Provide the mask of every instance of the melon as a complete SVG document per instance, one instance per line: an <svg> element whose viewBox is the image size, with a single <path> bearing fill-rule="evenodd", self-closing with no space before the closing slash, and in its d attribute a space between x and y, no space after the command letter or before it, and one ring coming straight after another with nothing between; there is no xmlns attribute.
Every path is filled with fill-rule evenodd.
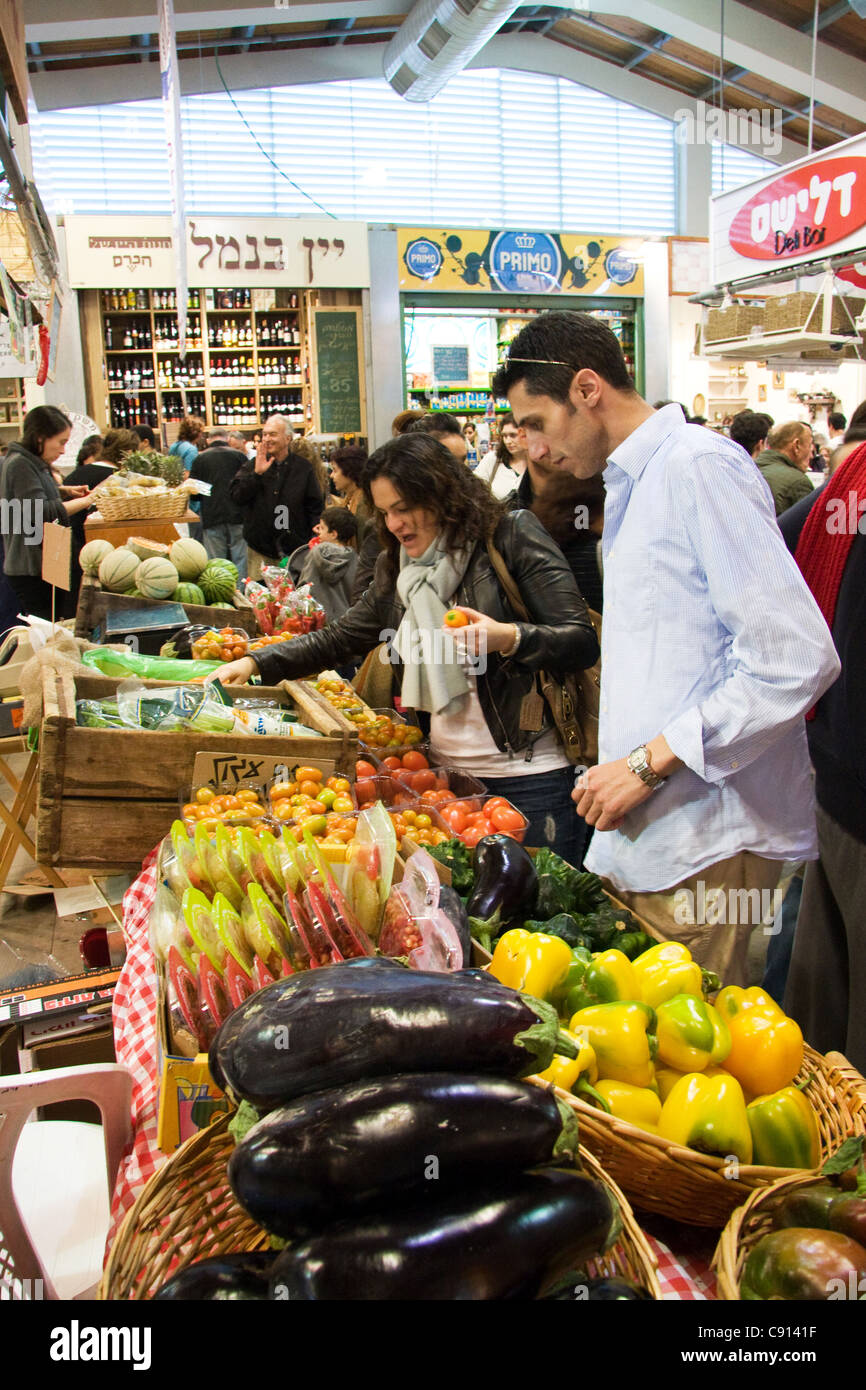
<svg viewBox="0 0 866 1390"><path fill-rule="evenodd" d="M135 583L145 597L160 600L169 599L177 587L179 578L177 570L170 560L163 558L151 558L140 563L135 576Z"/></svg>
<svg viewBox="0 0 866 1390"><path fill-rule="evenodd" d="M189 605L198 605L200 606L205 604L205 597L198 585L188 582L179 584L172 596L173 601Z"/></svg>
<svg viewBox="0 0 866 1390"><path fill-rule="evenodd" d="M168 557L176 569L181 580L188 581L195 581L208 564L208 555L204 546L199 542L190 538L181 538L172 544L168 553Z"/></svg>
<svg viewBox="0 0 866 1390"><path fill-rule="evenodd" d="M234 609L234 605L232 603L224 601L219 601L209 605L212 607L222 609Z"/></svg>
<svg viewBox="0 0 866 1390"><path fill-rule="evenodd" d="M79 558L81 568L84 574L95 576L103 559L113 551L114 547L106 539L97 539L89 542L82 548Z"/></svg>
<svg viewBox="0 0 866 1390"><path fill-rule="evenodd" d="M125 596L140 598L145 597L137 587L133 587L123 592Z"/></svg>
<svg viewBox="0 0 866 1390"><path fill-rule="evenodd" d="M140 537L129 537L125 542L126 547L138 555L141 561L153 558L169 558L170 547L165 544Z"/></svg>
<svg viewBox="0 0 866 1390"><path fill-rule="evenodd" d="M126 547L118 547L105 557L99 565L98 576L102 586L112 592L123 593L136 581L136 574L141 563L137 555Z"/></svg>
<svg viewBox="0 0 866 1390"><path fill-rule="evenodd" d="M219 601L230 601L237 585L237 570L226 561L217 560L209 562L200 574L197 582L204 594L206 602L212 605Z"/></svg>

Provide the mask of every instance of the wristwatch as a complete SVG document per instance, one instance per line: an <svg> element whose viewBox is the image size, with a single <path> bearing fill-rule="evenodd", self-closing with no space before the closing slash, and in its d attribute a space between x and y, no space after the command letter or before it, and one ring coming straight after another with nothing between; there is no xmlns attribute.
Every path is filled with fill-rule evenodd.
<svg viewBox="0 0 866 1390"><path fill-rule="evenodd" d="M637 775L644 784L654 791L667 780L652 770L650 752L646 745L640 745L628 755L627 764L630 770Z"/></svg>

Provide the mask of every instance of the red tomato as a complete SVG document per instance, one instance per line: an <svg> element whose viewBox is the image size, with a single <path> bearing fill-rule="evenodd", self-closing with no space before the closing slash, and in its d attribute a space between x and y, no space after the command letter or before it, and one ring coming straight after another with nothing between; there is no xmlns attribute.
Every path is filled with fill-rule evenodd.
<svg viewBox="0 0 866 1390"><path fill-rule="evenodd" d="M357 781L355 785L355 791L359 803L371 802L375 800L376 790L375 783L370 776Z"/></svg>
<svg viewBox="0 0 866 1390"><path fill-rule="evenodd" d="M384 766L393 772L402 769L402 764L400 758L393 756L388 756L383 761Z"/></svg>
<svg viewBox="0 0 866 1390"><path fill-rule="evenodd" d="M414 773L411 780L411 786L416 793L421 793L431 790L438 789L438 785L436 776L430 769L419 771Z"/></svg>
<svg viewBox="0 0 866 1390"><path fill-rule="evenodd" d="M513 807L496 807L491 814L490 819L495 830L508 834L518 832L526 826L526 818Z"/></svg>
<svg viewBox="0 0 866 1390"><path fill-rule="evenodd" d="M356 778L369 778L376 775L377 770L372 763L364 760L358 760L356 764Z"/></svg>
<svg viewBox="0 0 866 1390"><path fill-rule="evenodd" d="M412 788L413 785L414 775L410 770L399 768L394 770L393 774L396 781L407 787Z"/></svg>
<svg viewBox="0 0 866 1390"><path fill-rule="evenodd" d="M458 836L468 848L474 848L487 832L482 826L469 826Z"/></svg>
<svg viewBox="0 0 866 1390"><path fill-rule="evenodd" d="M500 807L508 807L510 803L503 797L492 797L484 802L484 811L489 814Z"/></svg>
<svg viewBox="0 0 866 1390"><path fill-rule="evenodd" d="M460 808L446 808L442 813L443 817L453 833L459 836L467 829L467 822L466 813Z"/></svg>
<svg viewBox="0 0 866 1390"><path fill-rule="evenodd" d="M402 760L402 766L411 771L417 771L429 768L429 763L425 755L418 750L413 750L404 754Z"/></svg>

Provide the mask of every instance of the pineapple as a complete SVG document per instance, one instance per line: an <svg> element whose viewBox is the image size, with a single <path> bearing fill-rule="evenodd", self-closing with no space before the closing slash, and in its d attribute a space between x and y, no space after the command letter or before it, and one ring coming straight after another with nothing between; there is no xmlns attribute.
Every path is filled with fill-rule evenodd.
<svg viewBox="0 0 866 1390"><path fill-rule="evenodd" d="M133 451L124 458L122 466L124 471L131 472L160 479L169 487L178 487L183 480L184 467L180 456L164 455L146 451Z"/></svg>

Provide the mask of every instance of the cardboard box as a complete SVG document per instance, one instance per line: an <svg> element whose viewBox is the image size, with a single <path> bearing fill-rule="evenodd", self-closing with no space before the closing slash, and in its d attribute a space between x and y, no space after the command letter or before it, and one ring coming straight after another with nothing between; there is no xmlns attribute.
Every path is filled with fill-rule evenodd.
<svg viewBox="0 0 866 1390"><path fill-rule="evenodd" d="M0 737L13 737L23 733L23 709L24 703L23 698L5 697L0 704Z"/></svg>

